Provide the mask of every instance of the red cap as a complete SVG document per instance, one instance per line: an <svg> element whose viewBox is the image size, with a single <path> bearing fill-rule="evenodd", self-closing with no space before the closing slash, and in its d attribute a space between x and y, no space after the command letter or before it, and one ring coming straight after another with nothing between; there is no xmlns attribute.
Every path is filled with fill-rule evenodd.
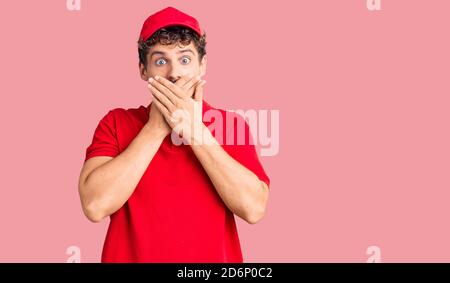
<svg viewBox="0 0 450 283"><path fill-rule="evenodd" d="M202 34L198 21L194 18L172 7L168 7L149 16L145 21L142 27L140 35L140 39L142 39L145 41L153 35L153 33L162 28L165 27L178 25L183 26L190 28L196 32L200 37Z"/></svg>

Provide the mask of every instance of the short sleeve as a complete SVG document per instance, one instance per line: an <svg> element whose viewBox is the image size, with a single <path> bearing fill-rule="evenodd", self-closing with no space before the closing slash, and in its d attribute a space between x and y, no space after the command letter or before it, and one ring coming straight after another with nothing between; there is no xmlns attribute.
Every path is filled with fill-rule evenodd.
<svg viewBox="0 0 450 283"><path fill-rule="evenodd" d="M254 173L259 179L267 184L268 188L270 188L270 179L266 173L261 163L256 150L251 133L250 128L247 122L241 115L235 114L233 121L234 125L230 125L226 126L226 131L223 148L227 153L242 165ZM245 132L245 142L238 142L239 139L237 135L240 123L244 126ZM227 141L226 136L230 134L231 130L234 134L233 143L231 144Z"/></svg>
<svg viewBox="0 0 450 283"><path fill-rule="evenodd" d="M105 156L116 157L119 153L119 149L117 137L116 132L116 125L114 115L114 111L110 110L100 121L97 126L95 130L91 144L86 149L85 161L92 157L97 156Z"/></svg>

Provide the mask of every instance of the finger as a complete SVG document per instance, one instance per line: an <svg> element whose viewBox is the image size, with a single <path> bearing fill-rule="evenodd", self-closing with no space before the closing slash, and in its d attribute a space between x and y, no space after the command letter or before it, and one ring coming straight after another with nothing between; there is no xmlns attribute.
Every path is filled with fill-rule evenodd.
<svg viewBox="0 0 450 283"><path fill-rule="evenodd" d="M183 93L181 88L168 80L166 78L158 76L155 76L155 80L163 86L172 92L172 93L180 98L184 97L183 96Z"/></svg>
<svg viewBox="0 0 450 283"><path fill-rule="evenodd" d="M172 92L172 90L167 87L163 84L156 80L157 75L154 80L152 78L149 80L150 84L158 90L163 94L171 101L173 105L178 106L180 98ZM178 86L176 86L168 80L164 79L165 80L168 82L167 85L171 85L173 87L171 88L177 87L178 89ZM161 77L157 77L160 79L161 81Z"/></svg>
<svg viewBox="0 0 450 283"><path fill-rule="evenodd" d="M201 82L201 77L199 76L195 76L195 77L191 79L191 80L186 83L184 88L185 90L189 90L197 85L197 84Z"/></svg>
<svg viewBox="0 0 450 283"><path fill-rule="evenodd" d="M175 86L176 85L180 87L183 87L191 78L190 76L183 76L175 82Z"/></svg>
<svg viewBox="0 0 450 283"><path fill-rule="evenodd" d="M195 88L198 84L199 82L195 84L189 89L185 90L185 98L184 96L185 100L187 98L193 98L193 96L195 92Z"/></svg>
<svg viewBox="0 0 450 283"><path fill-rule="evenodd" d="M183 89L185 91L185 95L184 98L192 98L195 91L195 87L199 82L200 84L201 80L200 76L194 76L196 77L192 77L192 79L186 83Z"/></svg>
<svg viewBox="0 0 450 283"><path fill-rule="evenodd" d="M159 110L166 120L167 121L169 120L170 114L168 110L157 98L153 96L152 104L153 103L155 103L155 105L157 108Z"/></svg>
<svg viewBox="0 0 450 283"><path fill-rule="evenodd" d="M153 96L157 98L170 112L174 111L175 107L173 103L167 98L167 96L162 93L156 88L153 85L149 84L148 86Z"/></svg>
<svg viewBox="0 0 450 283"><path fill-rule="evenodd" d="M203 79L196 87L194 96L194 100L197 101L202 101L203 97L203 88L206 83L205 79L204 81Z"/></svg>

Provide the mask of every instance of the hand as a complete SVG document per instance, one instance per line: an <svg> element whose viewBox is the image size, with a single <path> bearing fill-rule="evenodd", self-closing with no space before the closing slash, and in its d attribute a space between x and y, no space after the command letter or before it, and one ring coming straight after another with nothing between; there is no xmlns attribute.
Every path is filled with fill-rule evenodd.
<svg viewBox="0 0 450 283"><path fill-rule="evenodd" d="M190 144L197 142L201 142L203 128L202 117L202 107L203 87L206 81L200 80L200 76L195 78L196 82L186 83L185 85L195 84L194 97L191 98L188 87L181 87L164 78L155 75L155 78L149 78L149 87L153 96L155 105L159 110L172 130L183 138Z"/></svg>
<svg viewBox="0 0 450 283"><path fill-rule="evenodd" d="M159 110L155 105L155 103L151 103L150 108L149 119L145 126L151 128L159 133L161 133L161 135L165 137L166 136L171 132L171 128L170 127L165 120L164 116L163 116Z"/></svg>
<svg viewBox="0 0 450 283"><path fill-rule="evenodd" d="M192 97L195 91L195 88L197 84L201 82L201 78L198 76L184 76L175 82L175 86L176 85L182 88L187 91L187 97Z"/></svg>
<svg viewBox="0 0 450 283"><path fill-rule="evenodd" d="M158 108L156 107L155 103L151 103L151 107L148 121L146 125L155 129L161 130L164 136L170 133L172 129L168 124ZM182 77L174 84L185 90L187 95L190 97L192 96L195 90L195 86L201 81L198 77Z"/></svg>

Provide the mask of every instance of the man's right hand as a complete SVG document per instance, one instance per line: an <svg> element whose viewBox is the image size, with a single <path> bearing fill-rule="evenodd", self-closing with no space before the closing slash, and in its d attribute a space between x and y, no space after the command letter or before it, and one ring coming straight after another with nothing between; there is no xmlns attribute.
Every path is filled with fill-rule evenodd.
<svg viewBox="0 0 450 283"><path fill-rule="evenodd" d="M168 135L171 131L171 129L164 117L154 103L151 103L150 110L149 119L147 123L147 126L161 131L164 136ZM193 77L182 77L174 83L177 85L188 91L189 95L192 96L198 83L201 82L201 78L195 76Z"/></svg>

